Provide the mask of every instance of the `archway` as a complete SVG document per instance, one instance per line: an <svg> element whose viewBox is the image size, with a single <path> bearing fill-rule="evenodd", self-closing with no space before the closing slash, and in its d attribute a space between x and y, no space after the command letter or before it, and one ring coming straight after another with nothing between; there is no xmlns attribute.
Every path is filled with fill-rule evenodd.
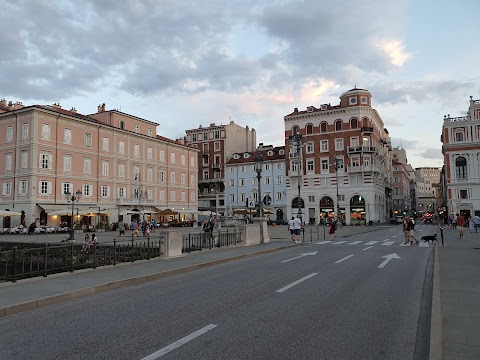
<svg viewBox="0 0 480 360"><path fill-rule="evenodd" d="M293 199L291 203L292 211L292 216L296 216L293 214L298 214L298 210L301 209L302 213L302 217L304 217L305 213L304 212L305 204L303 200L303 199L297 197Z"/></svg>
<svg viewBox="0 0 480 360"><path fill-rule="evenodd" d="M366 220L365 201L364 197L360 195L354 195L350 200L350 219L351 225L362 225L366 224Z"/></svg>
<svg viewBox="0 0 480 360"><path fill-rule="evenodd" d="M40 220L40 225L43 226L47 224L47 213L43 209L40 213L39 222Z"/></svg>
<svg viewBox="0 0 480 360"><path fill-rule="evenodd" d="M320 200L320 222L322 225L325 219L325 215L328 217L333 219L334 215L334 203L332 198L328 196L323 196Z"/></svg>

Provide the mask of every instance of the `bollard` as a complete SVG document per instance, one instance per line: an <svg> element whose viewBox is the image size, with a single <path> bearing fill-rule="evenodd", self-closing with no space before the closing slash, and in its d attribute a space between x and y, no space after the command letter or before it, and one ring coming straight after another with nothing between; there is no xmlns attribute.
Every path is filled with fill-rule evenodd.
<svg viewBox="0 0 480 360"><path fill-rule="evenodd" d="M13 249L13 264L14 266L13 271L13 275L12 282L16 283L16 276L17 258L17 246L14 246Z"/></svg>
<svg viewBox="0 0 480 360"><path fill-rule="evenodd" d="M73 250L73 243L70 243L70 251L71 261L71 265L70 272L73 272L74 271L74 267Z"/></svg>
<svg viewBox="0 0 480 360"><path fill-rule="evenodd" d="M310 224L310 241L313 242L312 227Z"/></svg>
<svg viewBox="0 0 480 360"><path fill-rule="evenodd" d="M443 229L444 228L440 227L440 232L441 236L442 246L444 246L444 240Z"/></svg>

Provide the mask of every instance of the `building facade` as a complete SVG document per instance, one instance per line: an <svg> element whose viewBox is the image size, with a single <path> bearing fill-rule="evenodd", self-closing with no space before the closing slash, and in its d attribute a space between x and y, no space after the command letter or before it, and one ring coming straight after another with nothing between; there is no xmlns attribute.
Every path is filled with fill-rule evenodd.
<svg viewBox="0 0 480 360"><path fill-rule="evenodd" d="M285 147L264 146L261 142L256 152L235 153L231 159L226 163L226 186L225 203L227 208L231 213L235 213L239 209L246 209L249 198L254 200L255 204L258 204L258 188L257 173L255 170L255 159L257 154L261 154L263 158L263 167L261 175L261 187L262 200L264 200L264 215L272 220L279 221L286 220L286 210L287 206L286 199L285 170Z"/></svg>
<svg viewBox="0 0 480 360"><path fill-rule="evenodd" d="M433 167L422 167L420 168L415 168L416 199L416 205L415 209L418 215L420 216L427 212L434 214L438 214L441 206L440 195L440 178L441 168Z"/></svg>
<svg viewBox="0 0 480 360"><path fill-rule="evenodd" d="M411 190L411 186L410 175L406 164L401 163L397 161L392 162L394 180L393 181L393 205L394 215L410 214L412 211Z"/></svg>
<svg viewBox="0 0 480 360"><path fill-rule="evenodd" d="M290 149L286 157L287 166L286 183L288 217L302 215L304 222L317 223L325 216L339 216L346 224L364 224L369 221L378 222L386 221L391 185L388 172L389 152L391 148L390 139L379 114L371 105L372 95L368 90L354 88L340 95L340 105L321 104L318 108L310 105L304 112L295 108L294 112L284 117L286 147Z"/></svg>
<svg viewBox="0 0 480 360"><path fill-rule="evenodd" d="M75 109L65 110L58 104L47 106L36 105L25 107L21 104L7 105L3 98L0 102L0 132L4 138L0 146L0 160L2 191L0 208L24 212L21 219L12 218L7 227L21 222L27 225L34 221L54 226L64 222L70 223L71 216L49 216L48 214L72 208L64 193L75 194L78 190L81 195L79 201L74 204L74 211L103 214L103 221L115 221L128 210L153 213L166 208L178 210L180 218L191 218L198 210L197 192L198 150L185 145L182 140L175 141L156 135L156 123L114 110L105 110L105 104L98 106L98 112L90 115L79 114ZM90 221L89 216L76 216L75 222Z"/></svg>
<svg viewBox="0 0 480 360"><path fill-rule="evenodd" d="M446 201L449 214L459 213L466 217L475 215L476 214L480 215L480 100L474 100L471 95L466 116L456 117L445 116L443 122L441 139L442 143L442 152L444 157L446 197Z"/></svg>
<svg viewBox="0 0 480 360"><path fill-rule="evenodd" d="M254 152L256 148L256 133L254 129L250 130L248 126L242 127L231 121L226 125L217 125L213 123L208 127L199 126L199 128L195 129L186 130L186 143L199 150L198 159L198 204L199 210L206 211L217 212L224 215L226 210L225 201L225 164L232 158L234 153Z"/></svg>

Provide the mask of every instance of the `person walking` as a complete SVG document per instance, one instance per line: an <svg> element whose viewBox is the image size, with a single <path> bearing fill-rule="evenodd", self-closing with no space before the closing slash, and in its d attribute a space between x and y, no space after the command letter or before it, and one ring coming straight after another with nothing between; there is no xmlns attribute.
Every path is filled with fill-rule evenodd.
<svg viewBox="0 0 480 360"><path fill-rule="evenodd" d="M292 242L296 242L295 235L295 227L294 222L295 218L293 215L292 217L288 222L288 229L291 235L291 240Z"/></svg>
<svg viewBox="0 0 480 360"><path fill-rule="evenodd" d="M471 216L468 218L468 222L470 233L473 233L475 226L474 222L472 217Z"/></svg>
<svg viewBox="0 0 480 360"><path fill-rule="evenodd" d="M411 240L414 239L416 244L420 243L419 242L415 237L414 235L415 227L415 222L413 218L409 218L409 222L408 227L410 232L409 234L410 242L414 242Z"/></svg>
<svg viewBox="0 0 480 360"><path fill-rule="evenodd" d="M479 215L475 215L473 218L473 220L475 228L475 231L477 234L478 228L480 225L480 217Z"/></svg>
<svg viewBox="0 0 480 360"><path fill-rule="evenodd" d="M463 237L464 233L465 220L463 216L457 213L456 222L456 226L459 232L459 238L461 239Z"/></svg>
<svg viewBox="0 0 480 360"><path fill-rule="evenodd" d="M296 217L293 221L294 226L295 238L295 243L300 243L300 233L303 226L303 225L300 218Z"/></svg>
<svg viewBox="0 0 480 360"><path fill-rule="evenodd" d="M119 234L119 238L123 240L125 237L125 222L124 224L123 220L120 220L118 224Z"/></svg>
<svg viewBox="0 0 480 360"><path fill-rule="evenodd" d="M403 229L405 240L403 244L409 244L410 242L410 231L408 221L408 217L405 217L403 221Z"/></svg>
<svg viewBox="0 0 480 360"><path fill-rule="evenodd" d="M452 215L451 224L453 229L456 229L457 225L457 220L458 214L454 214Z"/></svg>
<svg viewBox="0 0 480 360"><path fill-rule="evenodd" d="M329 225L329 229L330 239L332 241L334 241L335 236L335 232L336 228L335 223L334 221L330 221Z"/></svg>

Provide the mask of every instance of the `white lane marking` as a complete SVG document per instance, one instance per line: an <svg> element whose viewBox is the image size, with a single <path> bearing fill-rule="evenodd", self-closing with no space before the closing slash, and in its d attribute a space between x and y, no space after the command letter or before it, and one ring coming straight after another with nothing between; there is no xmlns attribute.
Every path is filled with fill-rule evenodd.
<svg viewBox="0 0 480 360"><path fill-rule="evenodd" d="M388 241L390 239L384 239L386 240L382 240L384 241Z"/></svg>
<svg viewBox="0 0 480 360"><path fill-rule="evenodd" d="M354 245L362 243L364 241L355 241L348 243L348 245Z"/></svg>
<svg viewBox="0 0 480 360"><path fill-rule="evenodd" d="M302 258L306 256L313 256L317 254L319 252L317 251L313 252L307 253L303 253L296 257L281 261L283 263L298 259Z"/></svg>
<svg viewBox="0 0 480 360"><path fill-rule="evenodd" d="M348 242L346 241L339 241L337 242L332 242L332 244L337 245L342 244Z"/></svg>
<svg viewBox="0 0 480 360"><path fill-rule="evenodd" d="M178 340L171 344L143 358L142 360L154 360L181 346L201 335L211 330L218 326L214 324L210 324L199 330L198 330L191 334L179 340Z"/></svg>
<svg viewBox="0 0 480 360"><path fill-rule="evenodd" d="M385 241L380 245L390 246L396 242L397 241Z"/></svg>
<svg viewBox="0 0 480 360"><path fill-rule="evenodd" d="M379 268L383 268L393 259L400 259L400 258L396 253L393 253L391 254L380 257L386 259L377 267Z"/></svg>
<svg viewBox="0 0 480 360"><path fill-rule="evenodd" d="M394 238L398 235L394 235L392 237Z"/></svg>
<svg viewBox="0 0 480 360"><path fill-rule="evenodd" d="M363 251L367 250L373 247L374 246L369 246L363 249L361 250Z"/></svg>
<svg viewBox="0 0 480 360"><path fill-rule="evenodd" d="M403 247L407 246L410 246L410 243L404 244L406 243L401 243L400 246L405 246Z"/></svg>
<svg viewBox="0 0 480 360"><path fill-rule="evenodd" d="M346 257L335 262L336 263L340 263L344 261L345 260L349 259L349 258L354 256L355 255L350 255Z"/></svg>
<svg viewBox="0 0 480 360"><path fill-rule="evenodd" d="M312 274L305 276L305 277L298 280L276 291L276 292L280 293L285 291L294 286L318 274L316 273L312 273Z"/></svg>
<svg viewBox="0 0 480 360"><path fill-rule="evenodd" d="M364 244L367 245L373 245L379 242L377 241L371 241Z"/></svg>
<svg viewBox="0 0 480 360"><path fill-rule="evenodd" d="M330 243L331 241L330 240L328 241L317 242L316 244L320 245L323 244Z"/></svg>

